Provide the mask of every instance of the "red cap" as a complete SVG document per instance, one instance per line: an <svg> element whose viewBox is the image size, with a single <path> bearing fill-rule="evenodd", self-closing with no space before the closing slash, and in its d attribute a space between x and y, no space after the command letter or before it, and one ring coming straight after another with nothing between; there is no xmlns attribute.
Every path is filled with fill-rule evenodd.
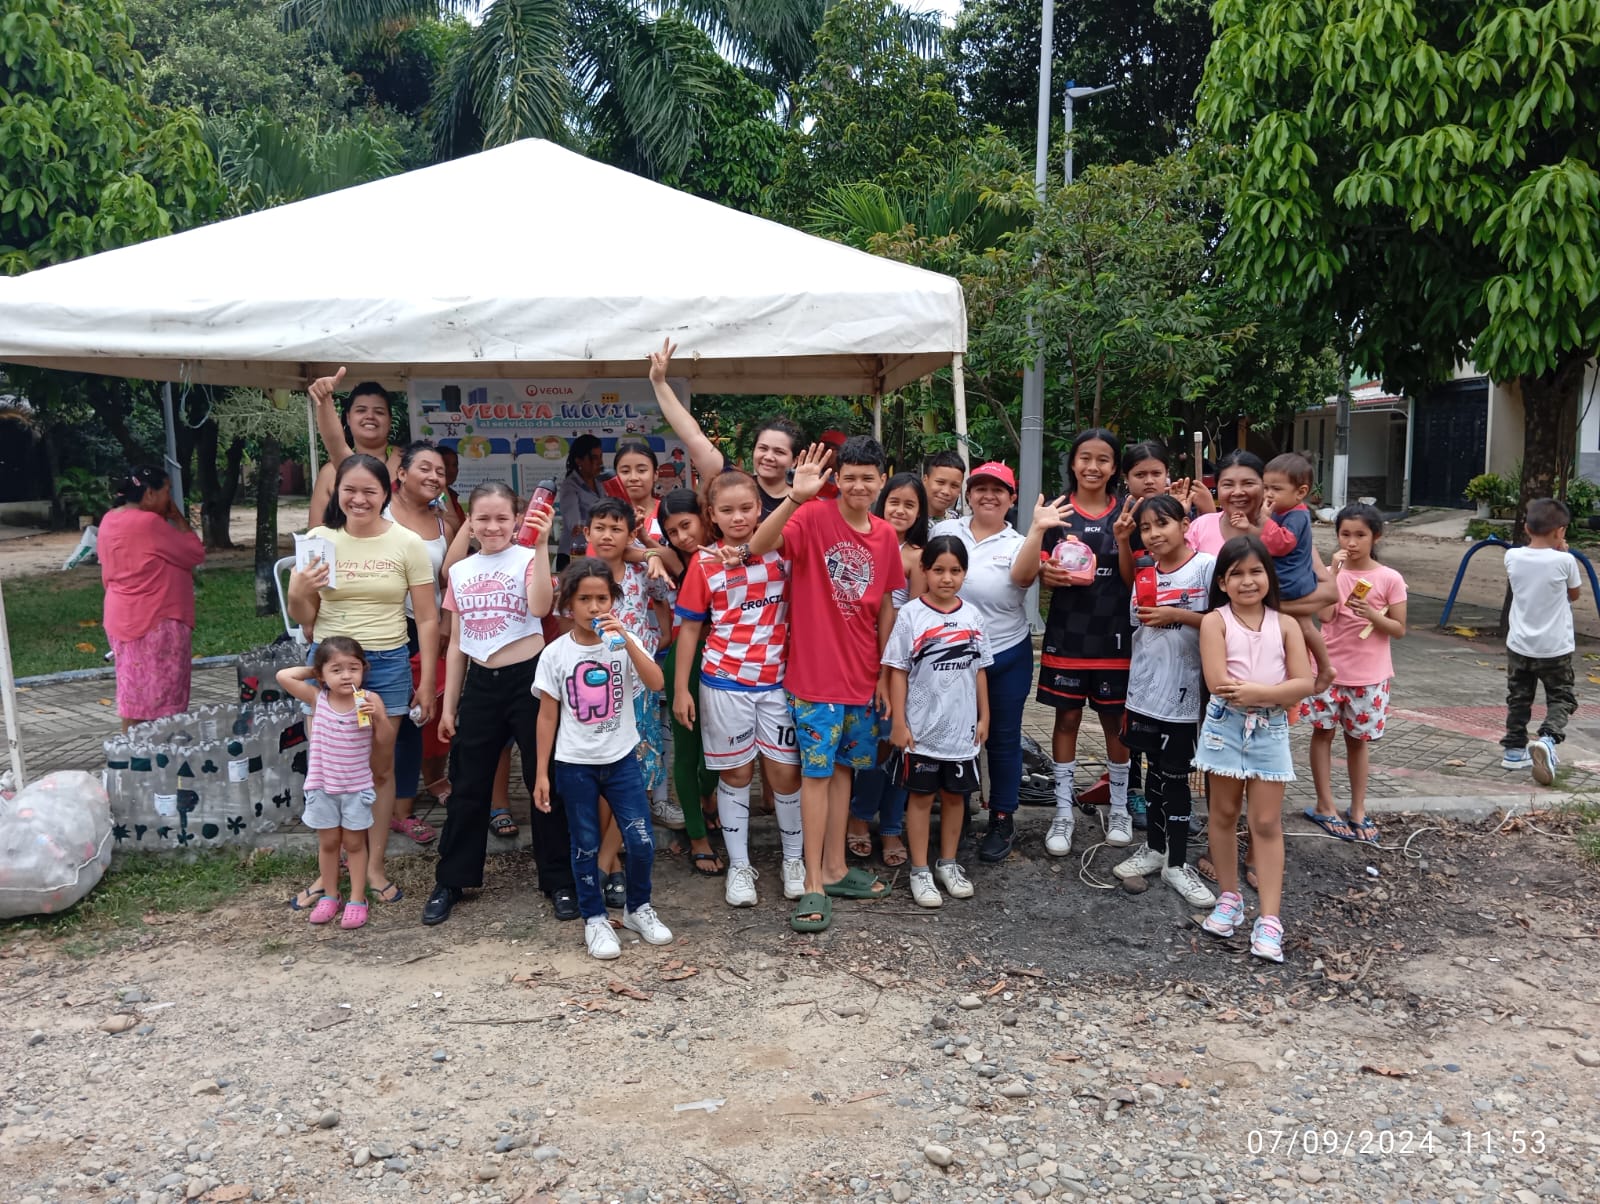
<svg viewBox="0 0 1600 1204"><path fill-rule="evenodd" d="M1016 493L1016 481L1012 471L1004 462L987 462L971 470L968 479L969 487L981 478L988 478L1003 484L1011 493Z"/></svg>

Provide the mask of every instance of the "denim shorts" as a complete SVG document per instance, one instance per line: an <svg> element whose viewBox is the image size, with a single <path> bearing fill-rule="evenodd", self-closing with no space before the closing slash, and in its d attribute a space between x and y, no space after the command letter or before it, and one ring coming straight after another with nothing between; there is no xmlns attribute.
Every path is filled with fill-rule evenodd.
<svg viewBox="0 0 1600 1204"><path fill-rule="evenodd" d="M854 705L806 701L788 693L789 706L793 715L802 776L809 778L830 778L836 766L857 770L869 769L877 762L878 716L873 704Z"/></svg>
<svg viewBox="0 0 1600 1204"><path fill-rule="evenodd" d="M306 791L302 821L306 827L316 830L339 828L352 831L365 831L373 826L372 808L375 801L375 791L370 789L352 793L335 794L314 789Z"/></svg>
<svg viewBox="0 0 1600 1204"><path fill-rule="evenodd" d="M1281 707L1240 710L1217 698L1211 698L1207 705L1194 758L1194 767L1216 775L1248 781L1289 782L1294 780L1287 712Z"/></svg>
<svg viewBox="0 0 1600 1204"><path fill-rule="evenodd" d="M404 644L394 649L383 651L363 649L368 665L363 682L363 688L377 694L383 703L390 720L406 717L413 691L409 650ZM319 643L313 643L308 650L307 664L313 664Z"/></svg>

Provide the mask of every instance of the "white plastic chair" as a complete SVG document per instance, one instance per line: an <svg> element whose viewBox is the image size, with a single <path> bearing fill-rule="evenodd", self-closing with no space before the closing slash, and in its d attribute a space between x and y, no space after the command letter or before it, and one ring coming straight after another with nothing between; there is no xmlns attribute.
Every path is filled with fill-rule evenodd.
<svg viewBox="0 0 1600 1204"><path fill-rule="evenodd" d="M302 627L294 623L290 616L287 605L288 578L295 565L295 556L289 556L278 559L274 566L274 578L276 584L282 619L286 631L295 642L301 645L308 643Z"/></svg>

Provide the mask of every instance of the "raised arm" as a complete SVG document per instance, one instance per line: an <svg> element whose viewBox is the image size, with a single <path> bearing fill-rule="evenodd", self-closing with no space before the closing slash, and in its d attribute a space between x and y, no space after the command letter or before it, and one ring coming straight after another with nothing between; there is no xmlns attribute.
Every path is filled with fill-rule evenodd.
<svg viewBox="0 0 1600 1204"><path fill-rule="evenodd" d="M341 420L334 398L334 391L342 381L346 373L346 368L341 366L335 375L315 379L309 384L308 393L313 404L317 428L328 454L328 462L335 470L353 452L345 437Z"/></svg>
<svg viewBox="0 0 1600 1204"><path fill-rule="evenodd" d="M649 377L663 416L679 439L685 444L692 466L705 480L722 472L726 461L724 455L709 438L669 384L667 379L672 355L677 347L668 339L663 342L661 350L650 353Z"/></svg>

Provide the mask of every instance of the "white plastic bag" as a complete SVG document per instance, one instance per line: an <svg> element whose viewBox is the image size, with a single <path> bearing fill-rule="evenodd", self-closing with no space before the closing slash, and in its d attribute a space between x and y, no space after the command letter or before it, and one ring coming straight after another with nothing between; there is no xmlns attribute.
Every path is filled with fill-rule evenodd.
<svg viewBox="0 0 1600 1204"><path fill-rule="evenodd" d="M111 862L112 826L107 793L95 777L82 771L60 771L36 781L14 796L0 798L0 918L59 912L81 900L98 883Z"/></svg>
<svg viewBox="0 0 1600 1204"><path fill-rule="evenodd" d="M91 524L82 531L79 543L63 564L62 571L70 570L95 558L97 546L98 529L95 524Z"/></svg>

